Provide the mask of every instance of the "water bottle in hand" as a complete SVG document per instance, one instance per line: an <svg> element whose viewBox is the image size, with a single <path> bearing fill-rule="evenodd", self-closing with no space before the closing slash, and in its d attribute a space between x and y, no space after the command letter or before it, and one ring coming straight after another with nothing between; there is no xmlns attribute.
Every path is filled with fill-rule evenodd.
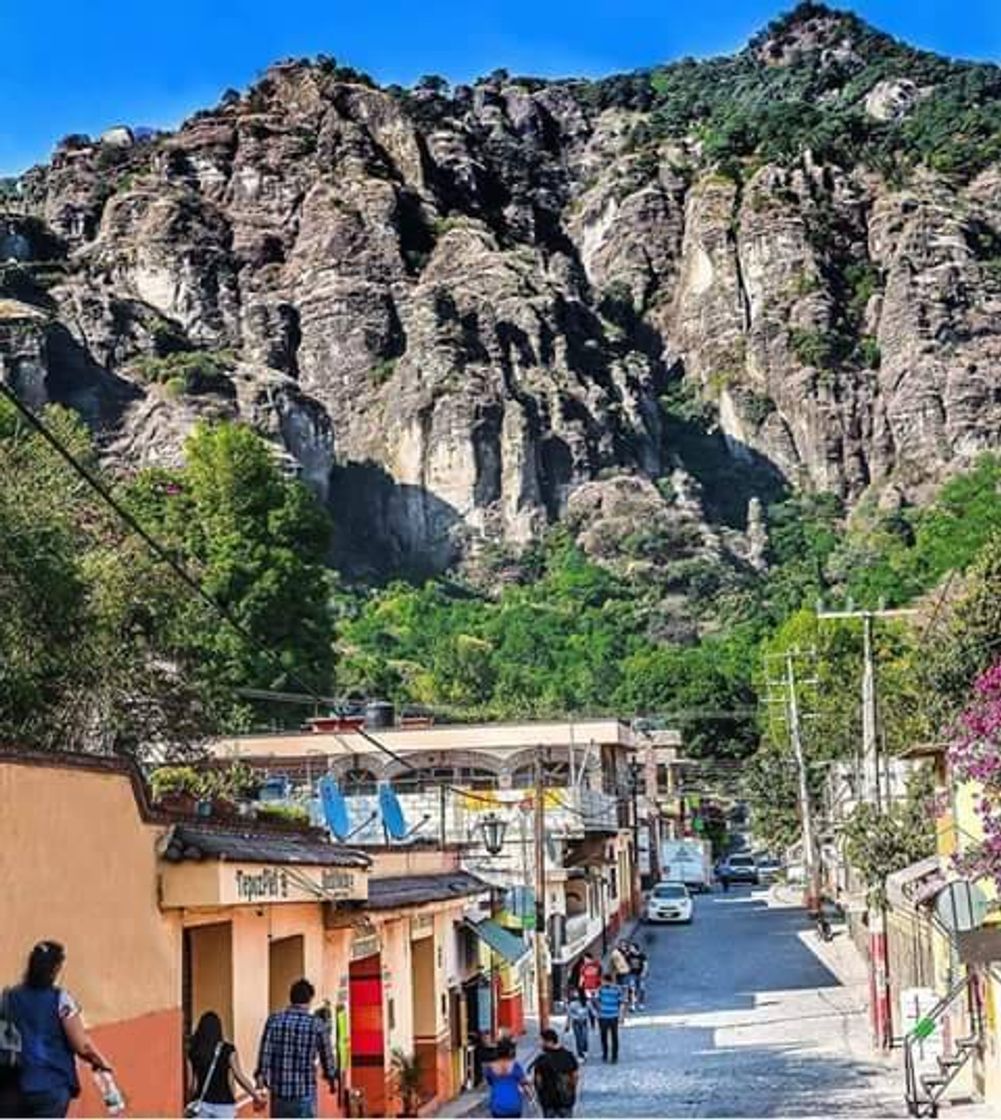
<svg viewBox="0 0 1001 1120"><path fill-rule="evenodd" d="M124 1111L125 1103L124 1098L116 1083L112 1074L109 1070L94 1070L94 1079L96 1086L102 1097L103 1102L110 1116L121 1116Z"/></svg>

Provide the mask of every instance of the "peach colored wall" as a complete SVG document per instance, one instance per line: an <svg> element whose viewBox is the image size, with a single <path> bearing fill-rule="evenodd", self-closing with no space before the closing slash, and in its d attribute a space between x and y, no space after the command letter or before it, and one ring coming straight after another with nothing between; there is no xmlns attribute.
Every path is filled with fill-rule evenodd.
<svg viewBox="0 0 1001 1120"><path fill-rule="evenodd" d="M123 774L17 763L0 757L0 881L5 885L0 937L0 975L6 982L19 976L31 944L46 937L64 942L69 956L62 980L80 1001L88 1024L118 1023L152 1013L176 1009L180 1004L180 922L158 910L156 841L161 830L144 824L139 816L130 780Z"/></svg>

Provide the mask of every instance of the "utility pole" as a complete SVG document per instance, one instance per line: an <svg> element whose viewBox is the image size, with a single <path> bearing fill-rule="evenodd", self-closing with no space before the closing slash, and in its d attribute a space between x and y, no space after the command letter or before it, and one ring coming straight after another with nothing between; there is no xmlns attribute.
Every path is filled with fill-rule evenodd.
<svg viewBox="0 0 1001 1120"><path fill-rule="evenodd" d="M799 649L768 655L767 660L777 660L783 663L781 674L776 680L769 679L769 689L780 690L781 695L768 697L770 704L780 705L797 771L797 797L802 834L803 859L805 884L804 903L808 912L815 912L819 906L820 892L820 853L811 800L806 759L802 741L801 725L803 717L799 697L799 688L806 683L798 678L796 672L796 661L809 655ZM811 657L815 651L808 652Z"/></svg>
<svg viewBox="0 0 1001 1120"><path fill-rule="evenodd" d="M804 868L806 883L806 896L805 901L808 912L816 912L820 904L820 883L819 850L813 819L806 762L802 745L795 664L798 651L787 651L785 655L789 735L797 766L804 855Z"/></svg>
<svg viewBox="0 0 1001 1120"><path fill-rule="evenodd" d="M548 979L545 966L546 909L545 852L545 798L544 773L540 747L536 756L535 775L535 812L536 900L535 961L539 1025L540 1031L548 1026Z"/></svg>
<svg viewBox="0 0 1001 1120"><path fill-rule="evenodd" d="M876 676L873 640L873 623L875 619L912 616L919 612L904 609L817 611L819 620L861 620L863 625L862 728L862 783L863 799L881 811L884 807L884 798L881 791ZM892 1018L885 904L874 906L870 904L867 912L869 943L870 1014L874 1046L878 1049L889 1049L892 1044ZM885 806L889 806L892 791L886 773Z"/></svg>

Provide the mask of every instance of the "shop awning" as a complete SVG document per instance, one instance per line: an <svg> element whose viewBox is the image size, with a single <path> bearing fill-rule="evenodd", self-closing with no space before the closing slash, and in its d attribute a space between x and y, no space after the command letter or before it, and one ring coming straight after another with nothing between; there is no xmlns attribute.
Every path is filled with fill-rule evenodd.
<svg viewBox="0 0 1001 1120"><path fill-rule="evenodd" d="M529 946L523 941L496 923L490 920L485 920L477 923L466 919L462 925L480 939L492 949L512 964L517 964L529 951Z"/></svg>

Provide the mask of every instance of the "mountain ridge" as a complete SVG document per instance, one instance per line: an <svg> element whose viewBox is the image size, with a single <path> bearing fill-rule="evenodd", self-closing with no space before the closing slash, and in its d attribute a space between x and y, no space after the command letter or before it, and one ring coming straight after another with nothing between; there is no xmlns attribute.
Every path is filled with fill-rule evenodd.
<svg viewBox="0 0 1001 1120"><path fill-rule="evenodd" d="M989 64L956 63L907 47L848 13L806 3L759 33L738 55L668 64L597 80L511 79L504 71L454 90L432 75L412 89L380 88L332 59L279 62L245 93L232 92L173 131L139 141L114 129L102 140L68 137L48 164L23 175L0 238L0 357L3 374L36 404L52 399L75 406L100 434L105 455L122 468L175 461L197 417L243 419L260 429L340 517L339 559L359 567L444 569L496 546L521 550L554 523L567 522L591 556L642 571L702 558L753 567L761 557L759 504L787 488L833 492L852 504L868 494L888 508L920 499L939 480L1001 442L997 314L1001 309L1001 71ZM640 556L623 556L620 542L642 530L653 540Z"/></svg>

